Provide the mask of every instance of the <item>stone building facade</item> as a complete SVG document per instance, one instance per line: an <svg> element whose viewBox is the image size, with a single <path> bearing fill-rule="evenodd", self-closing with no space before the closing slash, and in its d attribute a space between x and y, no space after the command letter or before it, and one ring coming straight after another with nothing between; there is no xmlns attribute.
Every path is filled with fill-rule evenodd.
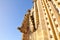
<svg viewBox="0 0 60 40"><path fill-rule="evenodd" d="M59 1L57 5L57 0L33 0L33 4L34 4L32 8L30 10L29 9L25 15L23 22L21 27L19 27L17 28L21 31L19 32L23 32L22 33L23 37L22 35L22 40L60 40L60 16L59 12L58 7L60 7L60 3Z"/></svg>

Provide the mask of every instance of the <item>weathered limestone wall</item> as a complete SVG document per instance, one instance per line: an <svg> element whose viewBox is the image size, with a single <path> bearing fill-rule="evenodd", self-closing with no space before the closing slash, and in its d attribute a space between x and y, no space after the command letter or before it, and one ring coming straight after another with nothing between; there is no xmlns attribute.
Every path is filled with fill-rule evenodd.
<svg viewBox="0 0 60 40"><path fill-rule="evenodd" d="M21 40L60 40L60 17L58 12L54 6L51 0L50 1L48 0L34 0L33 4L34 2L34 4L33 8L30 10L29 10L24 19L22 24L21 28L18 29L23 33L23 39ZM54 0L54 2L55 2L55 1ZM57 6L57 5L56 4L56 6Z"/></svg>

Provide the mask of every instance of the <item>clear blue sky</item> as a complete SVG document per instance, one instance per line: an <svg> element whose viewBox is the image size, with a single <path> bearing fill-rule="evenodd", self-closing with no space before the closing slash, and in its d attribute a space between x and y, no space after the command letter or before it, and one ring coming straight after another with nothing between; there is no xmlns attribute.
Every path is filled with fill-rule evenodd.
<svg viewBox="0 0 60 40"><path fill-rule="evenodd" d="M21 40L21 31L20 33L17 28L19 25L20 27L23 20L25 14L27 10L31 8L32 6L32 0L0 0L0 40Z"/></svg>

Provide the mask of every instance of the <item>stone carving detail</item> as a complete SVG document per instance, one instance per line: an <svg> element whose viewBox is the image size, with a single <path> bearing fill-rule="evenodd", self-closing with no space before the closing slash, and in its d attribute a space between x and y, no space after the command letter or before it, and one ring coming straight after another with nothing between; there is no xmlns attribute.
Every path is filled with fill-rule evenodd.
<svg viewBox="0 0 60 40"><path fill-rule="evenodd" d="M56 4L57 3L57 0L54 1L54 0L33 0L34 1L34 5L33 6L34 8L31 9L32 9L27 11L26 15L25 15L24 20L23 19L22 26L21 27L18 27L19 31L23 33L23 37L22 40L60 40L60 29L59 28L60 28L60 16L59 16L59 10L57 9L57 6L59 6L60 4L59 2L58 5ZM56 2L56 3L55 3ZM33 12L33 13L32 13Z"/></svg>

